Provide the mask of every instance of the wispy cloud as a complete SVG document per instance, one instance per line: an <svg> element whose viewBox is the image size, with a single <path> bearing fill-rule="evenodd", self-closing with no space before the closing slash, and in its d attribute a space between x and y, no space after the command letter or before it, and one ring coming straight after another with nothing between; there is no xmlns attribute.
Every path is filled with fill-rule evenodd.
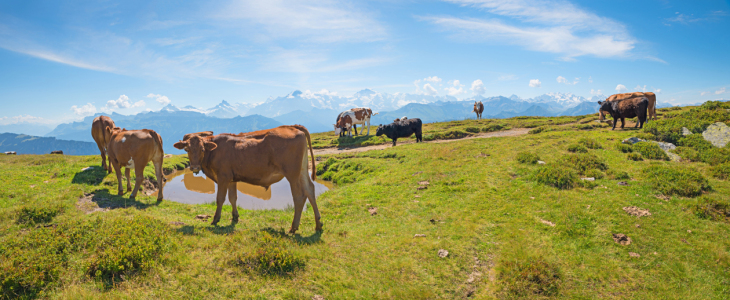
<svg viewBox="0 0 730 300"><path fill-rule="evenodd" d="M481 19L447 16L432 16L420 18L449 30L455 31L458 38L473 42L496 42L520 45L530 50L560 54L563 60L571 61L580 56L589 55L600 57L624 57L629 55L631 50L635 48L636 40L628 32L623 24L581 9L566 1L528 0L517 1L501 0L446 0L449 2L486 11L491 18ZM500 19L510 19L509 23Z"/></svg>
<svg viewBox="0 0 730 300"><path fill-rule="evenodd" d="M537 79L533 79L529 81L529 86L532 87L537 87L537 88L541 87L541 81Z"/></svg>
<svg viewBox="0 0 730 300"><path fill-rule="evenodd" d="M40 117L33 116L25 114L27 115L21 115L10 117L5 116L0 118L0 125L19 124L27 123L28 124L39 124L48 125L58 123L55 121L51 120Z"/></svg>
<svg viewBox="0 0 730 300"><path fill-rule="evenodd" d="M664 25L670 26L673 24L679 24L688 25L694 23L702 22L707 21L715 21L721 18L725 17L730 16L729 12L719 10L721 11L713 11L709 13L702 17L697 17L693 14L687 15L679 12L675 12L675 16L670 18L665 19Z"/></svg>

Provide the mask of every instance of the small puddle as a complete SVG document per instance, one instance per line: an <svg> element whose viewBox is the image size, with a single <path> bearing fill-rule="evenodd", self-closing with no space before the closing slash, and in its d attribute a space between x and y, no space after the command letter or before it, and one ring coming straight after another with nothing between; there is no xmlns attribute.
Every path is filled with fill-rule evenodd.
<svg viewBox="0 0 730 300"><path fill-rule="evenodd" d="M164 187L164 199L176 202L190 204L207 204L216 202L217 183L209 179L201 172L197 176L187 168L165 176L167 181ZM260 210L273 209L282 210L293 206L293 202L290 185L286 178L274 184L267 190L262 187L240 182L237 183L238 196L237 203L239 208L254 210ZM330 182L318 180L314 182L316 196L318 196L331 188L332 184ZM227 197L224 205L231 205ZM156 196L156 192L151 196Z"/></svg>

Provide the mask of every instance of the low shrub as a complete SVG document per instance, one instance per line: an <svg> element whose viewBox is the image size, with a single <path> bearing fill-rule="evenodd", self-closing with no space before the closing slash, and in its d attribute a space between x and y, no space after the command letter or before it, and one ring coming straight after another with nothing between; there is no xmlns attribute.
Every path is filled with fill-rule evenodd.
<svg viewBox="0 0 730 300"><path fill-rule="evenodd" d="M479 133L480 131L480 129L476 127L469 127L465 128L465 131L471 133Z"/></svg>
<svg viewBox="0 0 730 300"><path fill-rule="evenodd" d="M658 160L669 160L668 156L656 143L650 142L639 142L633 145L634 151L641 153L644 158Z"/></svg>
<svg viewBox="0 0 730 300"><path fill-rule="evenodd" d="M680 146L672 150L675 154L679 155L682 159L687 161L698 162L702 161L700 154L697 150L693 149L694 148Z"/></svg>
<svg viewBox="0 0 730 300"><path fill-rule="evenodd" d="M466 132L458 130L450 130L452 131L443 132L439 132L423 136L423 140L426 141L437 140L454 139L458 139L473 135L473 134Z"/></svg>
<svg viewBox="0 0 730 300"><path fill-rule="evenodd" d="M730 148L713 148L705 151L699 151L700 160L708 164L713 165L717 165L725 163L730 161Z"/></svg>
<svg viewBox="0 0 730 300"><path fill-rule="evenodd" d="M532 164L536 164L539 160L540 159L538 155L530 152L519 152L516 157L516 159L519 163Z"/></svg>
<svg viewBox="0 0 730 300"><path fill-rule="evenodd" d="M678 146L688 147L698 151L704 151L712 149L714 147L710 142L705 140L701 134L693 134L682 137L678 140L677 145Z"/></svg>
<svg viewBox="0 0 730 300"><path fill-rule="evenodd" d="M657 139L657 138L654 134L646 132L639 132L635 134L636 137L644 140L651 141L656 141Z"/></svg>
<svg viewBox="0 0 730 300"><path fill-rule="evenodd" d="M539 183L551 186L561 189L570 189L574 187L579 179L575 171L567 167L555 164L548 164L537 169L533 174L531 178Z"/></svg>
<svg viewBox="0 0 730 300"><path fill-rule="evenodd" d="M637 161L643 161L643 158L641 154L639 153L628 153L627 158L628 160Z"/></svg>
<svg viewBox="0 0 730 300"><path fill-rule="evenodd" d="M546 128L545 126L541 126L532 129L528 131L528 134L537 134L543 132Z"/></svg>
<svg viewBox="0 0 730 300"><path fill-rule="evenodd" d="M579 153L565 156L561 159L561 164L571 167L576 170L581 174L583 174L587 171L592 169L604 171L608 169L607 164L603 160L592 154L588 153Z"/></svg>
<svg viewBox="0 0 730 300"><path fill-rule="evenodd" d="M703 191L708 191L712 190L708 180L698 172L688 168L653 165L643 170L644 176L651 187L658 192L667 196L676 195L687 197L693 197L701 195Z"/></svg>
<svg viewBox="0 0 730 300"><path fill-rule="evenodd" d="M726 200L720 200L701 197L698 201L694 208L695 213L699 218L711 220L718 221L730 222L730 203Z"/></svg>
<svg viewBox="0 0 730 300"><path fill-rule="evenodd" d="M338 160L334 158L330 157L325 162L321 162L316 165L316 175L319 176L325 173L328 169L331 166L338 162Z"/></svg>
<svg viewBox="0 0 730 300"><path fill-rule="evenodd" d="M655 121L647 123L644 127L643 131L655 135L657 140L678 144L678 141L684 137L682 133L682 127L686 127L690 131L696 134L701 133L710 125L715 122L730 120L730 112L723 107L728 104L723 104L711 102L707 102L699 107L693 108L688 111L682 111L675 114L665 116L665 118Z"/></svg>
<svg viewBox="0 0 730 300"><path fill-rule="evenodd" d="M726 163L721 164L714 167L711 170L714 177L725 180L729 178L730 178L730 162L726 162Z"/></svg>
<svg viewBox="0 0 730 300"><path fill-rule="evenodd" d="M625 171L618 171L611 174L612 178L616 180L627 180L631 179L630 175Z"/></svg>
<svg viewBox="0 0 730 300"><path fill-rule="evenodd" d="M548 297L558 295L561 283L561 273L557 266L550 263L539 257L529 257L500 262L497 268L499 273L498 277L502 284L500 284L506 293L512 296L523 297L529 297L539 296Z"/></svg>
<svg viewBox="0 0 730 300"><path fill-rule="evenodd" d="M588 152L587 148L582 145L578 144L570 144L567 149L569 152L578 153L586 153Z"/></svg>
<svg viewBox="0 0 730 300"><path fill-rule="evenodd" d="M17 224L32 225L50 222L56 216L60 214L64 211L65 207L60 204L55 204L44 202L41 203L34 201L33 202L22 206L18 213Z"/></svg>
<svg viewBox="0 0 730 300"><path fill-rule="evenodd" d="M499 131L507 128L505 124L490 124L486 126L481 128L481 131L484 132L490 132Z"/></svg>
<svg viewBox="0 0 730 300"><path fill-rule="evenodd" d="M595 140L594 139L586 138L582 138L578 140L578 144L580 144L584 146L589 149L602 149L602 145Z"/></svg>
<svg viewBox="0 0 730 300"><path fill-rule="evenodd" d="M174 245L170 237L170 232L168 227L165 223L147 216L135 216L131 218L122 217L99 219L96 235L98 236L87 273L97 277L109 278L148 269L156 265L160 257L171 250Z"/></svg>
<svg viewBox="0 0 730 300"><path fill-rule="evenodd" d="M256 239L257 246L255 250L249 252L236 254L236 263L251 271L264 275L289 275L305 266L305 261L293 251L294 247L293 243L278 237L273 236L267 232L261 232Z"/></svg>
<svg viewBox="0 0 730 300"><path fill-rule="evenodd" d="M629 153L633 152L633 149L631 145L622 143L621 142L617 142L615 145L615 148L619 151L625 153Z"/></svg>
<svg viewBox="0 0 730 300"><path fill-rule="evenodd" d="M586 177L592 177L596 179L600 179L604 178L605 174L602 172L598 170L593 169L591 170L587 170L584 175Z"/></svg>

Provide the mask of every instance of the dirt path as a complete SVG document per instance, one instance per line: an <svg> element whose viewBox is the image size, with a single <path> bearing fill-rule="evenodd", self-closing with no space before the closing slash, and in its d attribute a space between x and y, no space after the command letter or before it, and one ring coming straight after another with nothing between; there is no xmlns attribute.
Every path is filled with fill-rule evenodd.
<svg viewBox="0 0 730 300"><path fill-rule="evenodd" d="M499 137L516 136L527 134L530 128L517 128L504 131L481 133L463 138L459 139L437 140L425 142L423 143L445 143L470 139ZM337 147L318 149L314 149L314 155L336 154L347 153L361 152L373 150L380 150L392 147L392 143L389 142L385 144L361 147L343 148L335 148ZM398 145L414 143L416 141L410 140L406 140L398 141Z"/></svg>

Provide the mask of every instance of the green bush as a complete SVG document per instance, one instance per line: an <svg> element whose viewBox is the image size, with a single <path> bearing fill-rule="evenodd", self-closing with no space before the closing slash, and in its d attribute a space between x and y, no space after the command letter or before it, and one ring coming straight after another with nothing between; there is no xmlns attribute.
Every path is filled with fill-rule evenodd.
<svg viewBox="0 0 730 300"><path fill-rule="evenodd" d="M641 154L644 158L658 160L669 160L668 156L656 143L650 142L639 142L633 145L633 149L637 152Z"/></svg>
<svg viewBox="0 0 730 300"><path fill-rule="evenodd" d="M652 165L648 168L643 170L644 176L651 187L658 192L667 196L676 195L687 197L693 197L701 195L703 191L709 191L712 189L708 180L697 171L687 168L663 166Z"/></svg>
<svg viewBox="0 0 730 300"><path fill-rule="evenodd" d="M23 298L36 298L39 292L55 284L68 262L69 242L61 229L52 227L46 228L42 227L38 229L31 229L27 234L6 236L0 243L0 297L7 299Z"/></svg>
<svg viewBox="0 0 730 300"><path fill-rule="evenodd" d="M439 140L454 139L458 139L473 135L473 134L466 132L458 130L450 130L452 131L443 132L439 132L423 136L423 141Z"/></svg>
<svg viewBox="0 0 730 300"><path fill-rule="evenodd" d="M589 149L602 149L602 145L595 140L594 139L586 138L582 138L578 140L578 144L580 144L584 146Z"/></svg>
<svg viewBox="0 0 730 300"><path fill-rule="evenodd" d="M637 161L643 161L643 158L641 154L639 153L628 153L627 158L628 160Z"/></svg>
<svg viewBox="0 0 730 300"><path fill-rule="evenodd" d="M571 167L576 170L581 174L585 174L586 171L594 169L604 171L608 169L608 167L604 161L596 156L592 154L588 153L579 153L565 156L561 159L561 165L565 165Z"/></svg>
<svg viewBox="0 0 730 300"><path fill-rule="evenodd" d="M289 275L298 270L304 268L306 262L301 257L294 252L294 244L279 237L275 237L267 232L262 232L256 239L257 246L255 250L251 252L241 253L236 253L236 263L249 270L264 275Z"/></svg>
<svg viewBox="0 0 730 300"><path fill-rule="evenodd" d="M587 170L584 175L586 177L592 177L596 179L600 179L604 178L605 174L602 172L598 170L593 169L591 170Z"/></svg>
<svg viewBox="0 0 730 300"><path fill-rule="evenodd" d="M540 126L542 127L537 127L532 129L528 131L528 134L537 134L542 132L547 128L544 126Z"/></svg>
<svg viewBox="0 0 730 300"><path fill-rule="evenodd" d="M558 295L561 283L561 273L557 266L550 263L541 258L535 257L515 259L501 262L497 268L499 273L498 277L501 282L500 286L511 296L524 297L530 298L538 295L550 297Z"/></svg>
<svg viewBox="0 0 730 300"><path fill-rule="evenodd" d="M712 220L717 221L721 221L730 222L730 203L726 200L720 200L712 199L705 197L701 197L698 201L694 208L695 213L699 218Z"/></svg>
<svg viewBox="0 0 730 300"><path fill-rule="evenodd" d="M471 133L479 133L480 131L480 129L476 127L469 127L465 128L465 131Z"/></svg>
<svg viewBox="0 0 730 300"><path fill-rule="evenodd" d="M617 150L622 152L625 153L629 153L633 152L633 149L631 145L622 143L621 142L617 142L615 146Z"/></svg>
<svg viewBox="0 0 730 300"><path fill-rule="evenodd" d="M560 165L553 164L549 164L537 169L532 175L532 179L539 183L555 187L561 189L570 189L574 187L579 179L574 170Z"/></svg>
<svg viewBox="0 0 730 300"><path fill-rule="evenodd" d="M503 130L503 129L507 129L505 125L506 124L490 124L482 128L481 129L482 132L491 132Z"/></svg>
<svg viewBox="0 0 730 300"><path fill-rule="evenodd" d="M122 217L99 219L97 232L98 240L95 244L95 249L92 253L91 262L87 273L93 276L108 278L148 269L156 265L160 257L171 250L174 245L170 237L170 232L168 227L165 223L147 216L135 216L131 218Z"/></svg>
<svg viewBox="0 0 730 300"><path fill-rule="evenodd" d="M676 148L672 151L678 155L684 160L688 161L697 162L702 161L702 160L698 151L692 148L688 147L683 147L681 146Z"/></svg>
<svg viewBox="0 0 730 300"><path fill-rule="evenodd" d="M619 171L612 173L612 178L616 180L627 180L631 179L630 175L625 171Z"/></svg>
<svg viewBox="0 0 730 300"><path fill-rule="evenodd" d="M582 145L578 144L570 144L567 149L568 151L576 153L586 153L588 152L587 148Z"/></svg>
<svg viewBox="0 0 730 300"><path fill-rule="evenodd" d="M717 165L725 163L730 161L730 149L726 148L714 148L704 151L699 151L700 160L711 165Z"/></svg>
<svg viewBox="0 0 730 300"><path fill-rule="evenodd" d="M684 137L682 134L682 127L687 127L692 133L701 133L710 125L715 122L722 121L726 121L730 119L730 113L724 107L728 104L706 103L701 106L694 108L688 111L680 112L675 115L667 116L667 118L662 119L647 123L644 127L644 132L650 133L656 136L657 140L673 143L677 144L680 139Z"/></svg>
<svg viewBox="0 0 730 300"><path fill-rule="evenodd" d="M540 159L538 155L530 152L521 152L517 153L516 159L519 163L532 164L536 164L539 160Z"/></svg>
<svg viewBox="0 0 730 300"><path fill-rule="evenodd" d="M730 178L730 162L727 162L716 166L712 168L712 175L717 178L725 180L729 178Z"/></svg>
<svg viewBox="0 0 730 300"><path fill-rule="evenodd" d="M695 150L700 151L705 151L714 148L714 147L710 142L705 140L701 134L690 134L692 135L685 136L679 139L677 143L677 146L689 147Z"/></svg>
<svg viewBox="0 0 730 300"><path fill-rule="evenodd" d="M656 141L657 139L657 138L654 134L645 132L639 132L635 134L636 137L644 140L651 141Z"/></svg>
<svg viewBox="0 0 730 300"><path fill-rule="evenodd" d="M330 157L325 162L321 162L316 165L316 175L319 176L325 173L328 169L331 166L338 162L338 160L334 158Z"/></svg>
<svg viewBox="0 0 730 300"><path fill-rule="evenodd" d="M56 216L60 214L64 211L64 206L59 204L44 203L33 201L32 203L24 205L21 207L18 213L17 223L19 224L32 225L50 222Z"/></svg>

